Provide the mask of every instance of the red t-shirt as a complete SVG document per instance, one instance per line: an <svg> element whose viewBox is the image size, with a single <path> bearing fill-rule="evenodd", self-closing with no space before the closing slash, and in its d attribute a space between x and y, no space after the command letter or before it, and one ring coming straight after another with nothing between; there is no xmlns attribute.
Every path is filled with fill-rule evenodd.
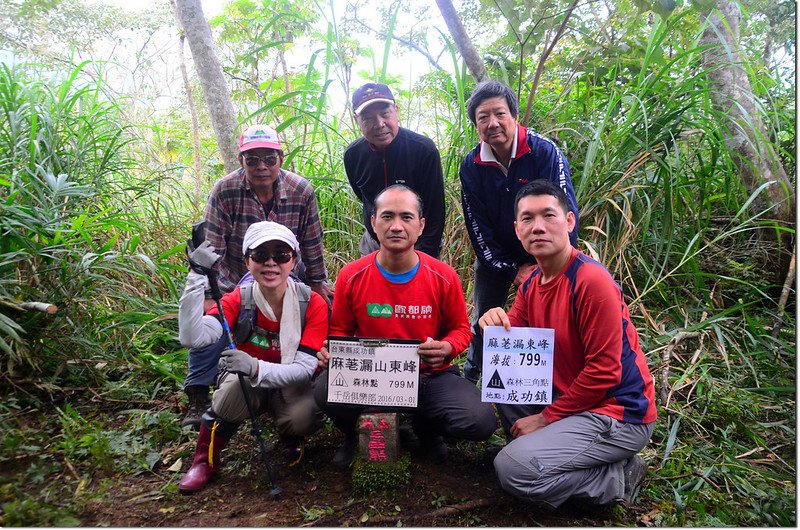
<svg viewBox="0 0 800 530"><path fill-rule="evenodd" d="M392 283L383 276L376 264L377 251L345 266L338 275L330 326L330 336L343 336L375 337L426 341L428 337L450 343L453 348L453 358L465 350L471 339L472 335L467 317L466 306L460 280L452 267L421 252L415 251L420 259L419 269L411 280L403 284ZM438 370L451 366L449 362Z"/></svg>
<svg viewBox="0 0 800 530"><path fill-rule="evenodd" d="M549 423L585 411L600 413L629 423L650 423L656 419L654 384L620 288L605 267L574 248L571 259L559 275L544 285L540 284L541 270L537 267L521 286L508 315L512 326L550 328L555 329L553 384L558 397L542 411Z"/></svg>
<svg viewBox="0 0 800 530"><path fill-rule="evenodd" d="M316 352L322 347L323 341L327 338L328 324L328 308L327 304L320 295L312 291L306 313L305 326L302 332L298 350L316 356ZM257 326L274 335L274 341L271 337L266 340L254 339L244 344L238 344L237 348L248 353L258 359L279 364L281 363L278 335L280 328L279 322L270 320L257 309ZM232 331L238 318L241 302L240 290L236 288L232 292L224 294L221 300L226 319ZM213 305L207 314L218 314L217 307Z"/></svg>

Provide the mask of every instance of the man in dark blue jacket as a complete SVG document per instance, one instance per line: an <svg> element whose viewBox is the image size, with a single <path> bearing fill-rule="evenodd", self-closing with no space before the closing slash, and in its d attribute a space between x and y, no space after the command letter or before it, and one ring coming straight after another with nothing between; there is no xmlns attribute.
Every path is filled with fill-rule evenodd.
<svg viewBox="0 0 800 530"><path fill-rule="evenodd" d="M364 256L379 249L378 240L371 226L370 219L374 213L373 206L374 200L381 191L394 184L403 184L417 193L422 198L425 228L416 245L417 249L435 258L439 257L445 217L444 186L440 155L431 139L399 126L398 109L391 91L384 83L366 83L355 91L352 100L353 111L363 136L351 143L344 152L344 164L349 183L363 206L363 222L366 230L359 244L359 252Z"/></svg>
<svg viewBox="0 0 800 530"><path fill-rule="evenodd" d="M489 80L478 85L467 103L468 116L477 129L481 141L465 158L460 170L463 212L467 230L476 254L472 325L474 334L464 367L465 377L475 383L481 376L483 350L482 337L477 319L492 307L505 307L511 283L517 286L532 272L535 260L523 247L515 233L514 202L517 193L524 184L537 179L547 179L562 188L568 197L570 210L575 214L576 224L570 235L571 244L576 247L578 224L578 209L567 160L553 141L516 123L519 105L516 94L507 86L497 81Z"/></svg>

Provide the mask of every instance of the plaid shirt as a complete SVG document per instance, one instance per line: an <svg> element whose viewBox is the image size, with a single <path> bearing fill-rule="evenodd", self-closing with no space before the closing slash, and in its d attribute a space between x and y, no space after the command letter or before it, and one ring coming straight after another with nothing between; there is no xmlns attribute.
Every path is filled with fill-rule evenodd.
<svg viewBox="0 0 800 530"><path fill-rule="evenodd" d="M242 245L245 232L252 223L268 220L283 224L294 232L299 242L301 258L306 268L306 284L320 283L328 278L323 258L322 232L316 199L312 186L305 178L283 169L275 184L273 204L268 214L247 180L241 168L220 179L212 189L204 213L207 240L223 257L219 264L219 284L222 292L231 292L247 270L243 258Z"/></svg>

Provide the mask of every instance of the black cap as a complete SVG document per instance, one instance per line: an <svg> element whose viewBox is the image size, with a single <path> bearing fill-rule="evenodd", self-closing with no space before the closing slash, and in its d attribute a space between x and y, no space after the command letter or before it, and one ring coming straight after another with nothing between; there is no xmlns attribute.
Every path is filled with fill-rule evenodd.
<svg viewBox="0 0 800 530"><path fill-rule="evenodd" d="M357 115L369 105L375 102L381 102L394 104L395 102L393 94L387 85L379 83L366 83L360 87L354 92L352 100L353 112Z"/></svg>

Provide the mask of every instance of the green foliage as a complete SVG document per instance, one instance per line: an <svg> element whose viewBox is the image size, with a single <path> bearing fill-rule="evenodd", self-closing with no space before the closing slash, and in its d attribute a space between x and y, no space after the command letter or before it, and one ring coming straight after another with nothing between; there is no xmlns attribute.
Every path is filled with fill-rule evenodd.
<svg viewBox="0 0 800 530"><path fill-rule="evenodd" d="M435 508L441 508L447 504L447 499L445 496L437 494L433 494L433 500L431 501L431 505Z"/></svg>
<svg viewBox="0 0 800 530"><path fill-rule="evenodd" d="M0 4L0 25L6 29L0 38L4 50L15 52L24 58L45 61L52 66L71 59L76 50L82 53L92 52L101 54L105 53L104 44L109 35L114 35L119 46L139 46L136 39L153 31L171 16L168 5L154 5L149 9L134 13L115 5L75 0L11 0Z"/></svg>
<svg viewBox="0 0 800 530"><path fill-rule="evenodd" d="M34 499L18 497L14 500L2 503L2 515L0 519L0 525L7 527L42 526L65 527L77 527L81 526L80 520L63 508ZM5 491L0 491L0 498L10 498L16 496ZM6 490L6 486L0 486L0 490Z"/></svg>
<svg viewBox="0 0 800 530"><path fill-rule="evenodd" d="M123 123L120 108L102 97L102 82L84 82L85 62L66 74L47 81L30 80L28 68L0 66L0 151L6 154L0 160L0 303L0 350L17 368L50 375L61 374L94 384L103 379L93 367L100 363L116 365L128 355L118 356L118 349L129 342L134 323L125 310L154 306L151 300L130 295L155 292L164 286L173 300L177 292L169 273L171 256L179 249L159 249L141 237L159 226L142 228L159 217L159 212L135 210L153 189L129 174L136 164L129 151L133 137L129 126ZM60 310L53 318L40 313L19 311L17 302L43 301L56 305ZM140 340L138 345L147 350L152 341ZM161 321L163 313L152 317Z"/></svg>
<svg viewBox="0 0 800 530"><path fill-rule="evenodd" d="M163 423L171 428L159 434L160 438L173 441L178 438L180 431L175 429L175 414L157 418L148 425L144 418L130 423L130 428L124 430L110 429L101 422L84 419L71 405L66 405L63 410L57 409L63 432L60 448L68 459L85 462L91 472L97 470L138 472L150 470L160 461L160 453L154 450L146 435L145 427L158 427L160 432L163 420L169 420Z"/></svg>
<svg viewBox="0 0 800 530"><path fill-rule="evenodd" d="M411 459L407 452L398 457L397 461L391 464L364 461L358 454L353 460L352 481L353 491L362 494L368 494L380 491L394 489L405 486L410 482L410 469Z"/></svg>
<svg viewBox="0 0 800 530"><path fill-rule="evenodd" d="M334 511L332 507L320 507L315 505L310 507L303 506L299 506L299 509L302 515L304 520L310 522L318 519L324 516L328 516L333 515Z"/></svg>
<svg viewBox="0 0 800 530"><path fill-rule="evenodd" d="M687 352L696 351L689 363L676 369L670 387L671 396L668 408L660 411L662 420L657 423L651 464L656 464L656 474L665 481L651 482L650 495L674 504L674 510L662 512L660 523L666 525L706 524L764 526L795 524L794 501L796 485L793 478L796 462L794 451L795 402L793 356L790 362L784 354L792 345L751 334L761 323L747 324L747 315L721 326L710 325L698 338L701 347L695 350L695 344L686 347ZM746 341L731 340L748 336Z"/></svg>
<svg viewBox="0 0 800 530"><path fill-rule="evenodd" d="M2 508L0 523L4 526L80 526L79 514L88 500L103 495L109 483L102 476L148 472L161 462L161 449L184 441L174 412L129 409L112 416L89 409L83 413L68 404L53 411L52 405L43 405L27 395L21 397L4 395L0 409L0 422L5 426L0 451L0 462L5 470L0 479L0 504ZM43 411L38 417L29 416L31 411Z"/></svg>

